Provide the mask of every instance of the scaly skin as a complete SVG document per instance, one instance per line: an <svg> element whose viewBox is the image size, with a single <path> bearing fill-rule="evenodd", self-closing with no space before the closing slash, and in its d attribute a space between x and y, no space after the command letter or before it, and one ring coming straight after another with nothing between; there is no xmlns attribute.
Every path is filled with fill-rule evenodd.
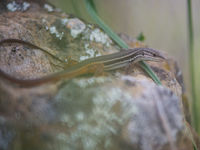
<svg viewBox="0 0 200 150"><path fill-rule="evenodd" d="M166 58L157 50L149 48L136 48L134 49L129 49L121 51L116 53L110 54L88 59L72 66L62 71L36 79L19 79L14 77L7 74L1 70L0 71L0 77L9 80L9 81L20 85L24 87L34 86L49 82L57 81L64 78L69 79L82 75L86 74L91 73L93 74L99 70L108 71L115 70L124 67L131 64L135 64L137 62L142 60L147 61L160 61ZM5 39L0 41L0 46L4 43L19 43L28 45L35 48L40 49L46 52L48 52L48 51L40 47L28 42L17 39Z"/></svg>

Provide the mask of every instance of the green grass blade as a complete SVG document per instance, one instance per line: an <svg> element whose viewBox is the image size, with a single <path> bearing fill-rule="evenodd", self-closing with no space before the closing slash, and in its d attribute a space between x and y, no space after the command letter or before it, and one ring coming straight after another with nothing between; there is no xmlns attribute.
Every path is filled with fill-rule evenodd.
<svg viewBox="0 0 200 150"><path fill-rule="evenodd" d="M161 85L162 85L161 81L160 80L150 67L150 66L143 61L141 61L139 62L141 66L148 74L154 81L156 84Z"/></svg>
<svg viewBox="0 0 200 150"><path fill-rule="evenodd" d="M195 81L195 72L194 55L194 39L193 32L192 11L191 0L187 0L187 9L188 25L189 41L189 65L191 81L191 92L193 101L192 102L193 124L194 128L196 129L199 134L200 134L200 130L199 126L200 126L199 120L199 116L197 100L196 95L195 86L196 88Z"/></svg>
<svg viewBox="0 0 200 150"><path fill-rule="evenodd" d="M121 38L112 31L109 26L107 26L104 22L97 14L94 8L92 7L91 0L85 0L86 7L93 20L109 35L120 47L124 48L128 48L128 45L122 40L121 39Z"/></svg>
<svg viewBox="0 0 200 150"><path fill-rule="evenodd" d="M110 36L120 47L125 48L129 48L129 46L116 34L111 30L109 26L107 26L104 22L97 14L93 6L94 6L93 0L84 0L85 2L86 7L93 20ZM144 62L145 61L140 61L140 64L142 67L154 81L156 84L161 85L161 83L158 77L157 76L149 66L149 65Z"/></svg>

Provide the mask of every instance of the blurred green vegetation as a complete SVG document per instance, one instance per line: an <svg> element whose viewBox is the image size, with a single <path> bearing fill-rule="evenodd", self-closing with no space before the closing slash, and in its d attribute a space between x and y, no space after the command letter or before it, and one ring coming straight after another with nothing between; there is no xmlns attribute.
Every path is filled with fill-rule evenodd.
<svg viewBox="0 0 200 150"><path fill-rule="evenodd" d="M127 33L129 36L136 37L142 32L145 36L145 41L149 46L154 48L163 50L168 52L170 56L173 56L178 63L182 71L184 76L184 80L186 87L187 94L190 100L191 105L192 107L191 87L189 63L188 39L187 20L187 1L177 0L178 1L170 0L167 1L155 0L138 1L134 0L131 1L127 0L122 1L120 0L94 0L96 8L98 13L101 17L115 32L120 33L118 32ZM195 83L196 98L197 100L195 104L196 111L191 111L196 113L196 121L198 125L196 128L200 133L200 68L199 70L200 63L200 59L197 57L200 56L200 20L199 16L200 12L199 5L200 7L200 1L194 0L192 3L192 7L194 27L194 61L195 67L194 69ZM90 22L92 22L92 20L89 16L85 8L84 1L76 0L49 0L49 1L69 14L73 14Z"/></svg>
<svg viewBox="0 0 200 150"><path fill-rule="evenodd" d="M194 52L194 57L195 61L194 59L195 69L195 81L196 85L195 83L196 97L196 101L195 105L196 111L192 111L196 113L195 116L196 114L196 120L195 120L198 125L198 126L195 127L198 129L196 129L198 132L200 136L200 59L198 58L200 55L200 42L197 42L194 47L196 47L195 49L199 50L197 51ZM197 40L200 41L200 39Z"/></svg>

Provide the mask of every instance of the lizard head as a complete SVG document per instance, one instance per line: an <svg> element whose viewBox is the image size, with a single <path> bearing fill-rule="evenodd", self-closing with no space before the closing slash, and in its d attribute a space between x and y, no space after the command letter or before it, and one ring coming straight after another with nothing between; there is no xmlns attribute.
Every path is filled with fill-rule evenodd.
<svg viewBox="0 0 200 150"><path fill-rule="evenodd" d="M157 50L149 48L140 48L140 50L138 50L135 60L135 61L139 60L138 61L142 60L147 61L161 61L166 60L166 58L163 54L163 53Z"/></svg>

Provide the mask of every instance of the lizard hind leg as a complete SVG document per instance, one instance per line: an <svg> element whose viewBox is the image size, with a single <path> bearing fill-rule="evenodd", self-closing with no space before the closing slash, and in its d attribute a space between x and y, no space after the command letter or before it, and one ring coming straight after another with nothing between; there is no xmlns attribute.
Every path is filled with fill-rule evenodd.
<svg viewBox="0 0 200 150"><path fill-rule="evenodd" d="M105 74L104 68L104 64L100 63L94 63L89 66L88 67L88 73L94 73L92 74L96 77L100 76L104 76Z"/></svg>

